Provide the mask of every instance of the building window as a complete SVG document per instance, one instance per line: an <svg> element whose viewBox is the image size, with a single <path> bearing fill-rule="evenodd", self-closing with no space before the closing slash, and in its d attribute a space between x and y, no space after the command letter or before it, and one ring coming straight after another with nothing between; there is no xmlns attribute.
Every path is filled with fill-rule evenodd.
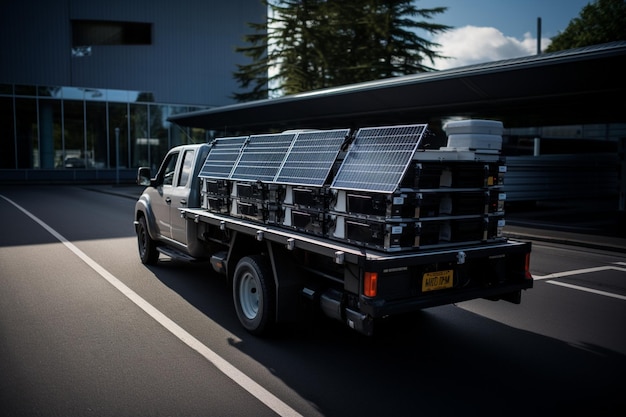
<svg viewBox="0 0 626 417"><path fill-rule="evenodd" d="M89 20L72 20L71 24L72 28L72 46L75 47L99 45L150 45L152 42L152 23Z"/></svg>

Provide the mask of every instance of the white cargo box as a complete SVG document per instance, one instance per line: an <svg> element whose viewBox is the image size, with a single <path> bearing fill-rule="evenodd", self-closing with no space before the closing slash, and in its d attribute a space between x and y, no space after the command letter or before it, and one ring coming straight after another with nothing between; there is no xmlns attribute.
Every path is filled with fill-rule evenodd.
<svg viewBox="0 0 626 417"><path fill-rule="evenodd" d="M448 137L447 147L450 148L465 149L478 150L476 149L487 150L501 150L502 146L502 136L493 134L455 134Z"/></svg>
<svg viewBox="0 0 626 417"><path fill-rule="evenodd" d="M471 119L469 120L451 121L444 124L443 129L449 137L451 135L464 134L495 135L501 136L503 133L503 124L499 121L485 120Z"/></svg>

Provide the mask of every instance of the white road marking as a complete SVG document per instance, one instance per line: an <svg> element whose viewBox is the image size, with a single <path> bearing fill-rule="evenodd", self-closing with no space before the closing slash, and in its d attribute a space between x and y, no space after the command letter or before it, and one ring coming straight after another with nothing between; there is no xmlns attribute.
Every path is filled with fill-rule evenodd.
<svg viewBox="0 0 626 417"><path fill-rule="evenodd" d="M597 267L567 271L549 274L544 276L537 276L533 275L533 280L543 280L564 277L583 274L587 273L598 272L608 270L616 270L626 272L626 269L614 266L604 266L600 267Z"/></svg>
<svg viewBox="0 0 626 417"><path fill-rule="evenodd" d="M88 256L64 237L37 217L7 197L0 195L4 199L21 211L41 226L67 247L71 251L124 295L155 320L192 349L198 352L224 374L251 394L277 414L284 417L297 417L302 415L275 396L227 361L213 351L162 313Z"/></svg>
<svg viewBox="0 0 626 417"><path fill-rule="evenodd" d="M626 300L626 296L593 289L570 284L556 281L545 281L548 283L565 287L578 290L596 294L610 297L623 300Z"/></svg>
<svg viewBox="0 0 626 417"><path fill-rule="evenodd" d="M544 282L551 284L596 294L610 297L623 300L626 300L626 296L608 292L575 285L552 280L555 278L559 278L595 272L611 270L626 272L626 268L622 268L617 266L609 265L610 266L595 267L549 274L544 276L537 276L533 275L533 280L547 280ZM616 262L615 265L621 265L626 266L626 262Z"/></svg>

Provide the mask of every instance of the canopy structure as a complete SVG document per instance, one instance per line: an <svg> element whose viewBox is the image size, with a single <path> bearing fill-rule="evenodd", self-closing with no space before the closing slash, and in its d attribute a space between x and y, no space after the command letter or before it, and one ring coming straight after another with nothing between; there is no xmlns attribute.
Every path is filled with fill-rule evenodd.
<svg viewBox="0 0 626 417"><path fill-rule="evenodd" d="M626 42L615 42L590 47L487 63L483 64L343 86L276 98L243 103L172 116L169 120L179 125L222 131L255 133L296 128L354 128L379 125L421 123L435 123L440 120L455 117L496 119L504 122L506 127L520 127L571 124L625 122L624 99L626 95Z"/></svg>

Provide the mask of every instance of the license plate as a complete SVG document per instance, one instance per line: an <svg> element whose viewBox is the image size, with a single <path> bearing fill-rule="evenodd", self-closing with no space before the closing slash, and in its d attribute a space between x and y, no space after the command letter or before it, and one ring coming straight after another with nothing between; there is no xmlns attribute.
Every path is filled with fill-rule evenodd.
<svg viewBox="0 0 626 417"><path fill-rule="evenodd" d="M453 285L453 270L445 270L441 271L429 272L423 275L422 286L422 292L451 288Z"/></svg>

